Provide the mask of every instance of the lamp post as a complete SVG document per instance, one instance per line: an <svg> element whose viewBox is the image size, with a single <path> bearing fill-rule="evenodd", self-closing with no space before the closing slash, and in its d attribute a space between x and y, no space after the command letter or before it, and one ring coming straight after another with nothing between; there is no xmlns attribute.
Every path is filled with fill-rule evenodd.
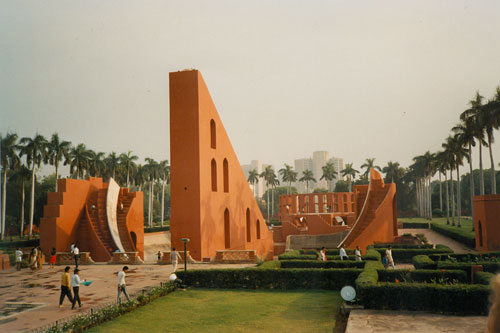
<svg viewBox="0 0 500 333"><path fill-rule="evenodd" d="M188 238L183 238L181 239L184 244L184 267L185 273L187 270L187 243L191 240Z"/></svg>

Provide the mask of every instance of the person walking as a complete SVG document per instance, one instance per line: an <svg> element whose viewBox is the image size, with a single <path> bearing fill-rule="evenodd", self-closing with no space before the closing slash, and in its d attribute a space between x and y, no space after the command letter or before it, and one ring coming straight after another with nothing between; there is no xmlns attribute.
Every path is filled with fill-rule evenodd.
<svg viewBox="0 0 500 333"><path fill-rule="evenodd" d="M173 272L175 272L177 268L178 260L181 259L182 259L180 255L176 250L177 249L173 248L171 254L171 260L173 267Z"/></svg>
<svg viewBox="0 0 500 333"><path fill-rule="evenodd" d="M393 246L389 245L386 250L385 252L385 256L387 260L387 264L392 266L393 269L395 269L394 261L392 255L392 247Z"/></svg>
<svg viewBox="0 0 500 333"><path fill-rule="evenodd" d="M56 249L53 247L50 254L51 254L51 256L49 260L50 267L53 268L56 262Z"/></svg>
<svg viewBox="0 0 500 333"><path fill-rule="evenodd" d="M79 256L79 249L75 243L73 250L72 251L72 252L74 256L75 264L75 268L78 268Z"/></svg>
<svg viewBox="0 0 500 333"><path fill-rule="evenodd" d="M348 257L346 251L343 246L341 246L339 251L340 259L343 260L348 260Z"/></svg>
<svg viewBox="0 0 500 333"><path fill-rule="evenodd" d="M42 258L43 260L43 252L40 246L38 246L37 251L37 269L42 269L43 265Z"/></svg>
<svg viewBox="0 0 500 333"><path fill-rule="evenodd" d="M64 300L65 296L67 296L70 302L73 303L73 300L70 288L70 276L69 274L70 266L66 266L61 276L61 292L60 296L59 307L62 308L63 306L62 304Z"/></svg>
<svg viewBox="0 0 500 333"><path fill-rule="evenodd" d="M358 261L362 261L361 252L359 246L356 246L355 253L355 260Z"/></svg>
<svg viewBox="0 0 500 333"><path fill-rule="evenodd" d="M125 276L126 278L126 273L128 270L128 266L125 266L121 269L123 270L118 273L118 295L117 300L118 304L121 304L121 298L120 298L122 291L125 296L126 296L128 302L129 300L130 302L130 298L127 292L126 287Z"/></svg>
<svg viewBox="0 0 500 333"><path fill-rule="evenodd" d="M38 252L36 247L33 247L32 252L31 250L30 261L30 268L33 270L37 268L37 260Z"/></svg>
<svg viewBox="0 0 500 333"><path fill-rule="evenodd" d="M16 259L16 265L17 271L20 271L21 267L22 257L23 257L23 253L20 249L19 247L18 247L15 253Z"/></svg>
<svg viewBox="0 0 500 333"><path fill-rule="evenodd" d="M320 260L324 262L326 262L327 261L326 252L324 247L322 247L319 253L320 253Z"/></svg>
<svg viewBox="0 0 500 333"><path fill-rule="evenodd" d="M79 289L81 281L79 275L79 271L81 271L77 268L75 268L73 276L71 278L71 286L73 290L73 295L72 308L74 310L77 300L80 308L82 307L79 295Z"/></svg>

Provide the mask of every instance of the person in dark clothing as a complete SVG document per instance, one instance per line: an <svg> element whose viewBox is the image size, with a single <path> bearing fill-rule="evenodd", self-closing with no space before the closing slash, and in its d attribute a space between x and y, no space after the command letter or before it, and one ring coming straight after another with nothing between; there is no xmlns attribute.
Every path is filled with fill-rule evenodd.
<svg viewBox="0 0 500 333"><path fill-rule="evenodd" d="M70 302L73 303L73 298L70 289L70 277L69 273L70 267L66 266L61 276L61 293L60 297L59 306L61 308L63 307L62 303L63 303L65 296L67 296Z"/></svg>

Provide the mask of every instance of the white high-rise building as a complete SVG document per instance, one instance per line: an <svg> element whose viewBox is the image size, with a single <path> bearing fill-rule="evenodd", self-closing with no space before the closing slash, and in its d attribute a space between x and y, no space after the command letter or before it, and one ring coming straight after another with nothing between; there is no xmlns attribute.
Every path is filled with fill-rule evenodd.
<svg viewBox="0 0 500 333"><path fill-rule="evenodd" d="M307 169L311 170L316 181L309 183L309 192L312 192L316 188L321 188L333 191L336 185L337 181L342 179L340 171L344 169L344 163L343 158L331 157L328 151L315 151L312 158L295 159L295 167L294 169L297 173L297 179L303 178L303 172ZM328 189L328 182L325 180L320 180L323 174L323 169L321 168L328 163L333 163L337 177L331 183L331 189ZM299 193L306 193L306 186L305 182L300 182L298 181L292 185L297 188Z"/></svg>
<svg viewBox="0 0 500 333"><path fill-rule="evenodd" d="M334 166L336 173L337 177L332 182L332 189L334 189L338 180L342 180L341 171L342 170L344 169L344 163L343 158L339 158L333 157L328 161L334 164Z"/></svg>
<svg viewBox="0 0 500 333"><path fill-rule="evenodd" d="M245 165L241 165L242 168L245 174L245 176L248 180L249 172L254 169L258 172L259 176L264 170L267 166L267 164L263 164L262 161L258 160L252 160L250 164ZM259 177L258 183L254 184L254 185L250 184L251 188L255 186L255 196L258 198L262 197L265 191L265 184L264 180Z"/></svg>
<svg viewBox="0 0 500 333"><path fill-rule="evenodd" d="M320 180L321 176L322 178L323 172L322 167L326 165L328 163L329 159L329 153L326 151L315 151L317 152L313 152L312 165L313 169L312 169L314 177L317 181L309 188L319 188L328 189L328 182L325 180Z"/></svg>
<svg viewBox="0 0 500 333"><path fill-rule="evenodd" d="M306 191L306 183L304 182L299 182L298 179L302 178L303 177L303 173L305 170L309 170L313 171L313 162L312 158L301 158L303 159L298 159L294 161L294 171L296 171L297 172L297 182L292 185L298 189L296 190L300 193L305 193ZM311 182L309 185L309 189L310 191L312 187L313 189Z"/></svg>

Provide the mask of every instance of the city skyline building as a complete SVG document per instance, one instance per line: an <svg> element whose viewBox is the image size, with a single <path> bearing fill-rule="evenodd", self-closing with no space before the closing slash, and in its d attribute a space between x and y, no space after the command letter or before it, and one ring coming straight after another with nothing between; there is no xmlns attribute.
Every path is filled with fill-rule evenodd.
<svg viewBox="0 0 500 333"><path fill-rule="evenodd" d="M243 170L246 178L248 181L249 172L254 169L258 171L259 176L269 164L265 164L260 160L252 160L249 164L241 165L241 166ZM256 198L261 198L262 196L265 192L265 181L259 177L258 182L255 184L249 184L251 188L255 187L255 189L254 194ZM277 173L277 170L274 171Z"/></svg>

